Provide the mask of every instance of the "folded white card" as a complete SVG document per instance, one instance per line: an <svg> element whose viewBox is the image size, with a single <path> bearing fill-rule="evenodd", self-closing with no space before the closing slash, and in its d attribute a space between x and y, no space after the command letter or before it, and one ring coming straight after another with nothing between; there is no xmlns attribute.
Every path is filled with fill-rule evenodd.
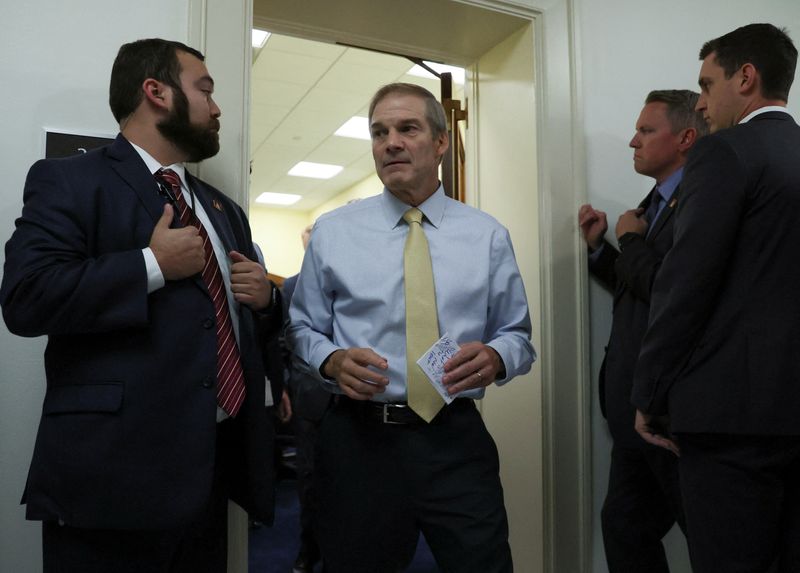
<svg viewBox="0 0 800 573"><path fill-rule="evenodd" d="M430 348L417 362L431 382L434 387L448 405L458 396L450 396L442 382L442 378L444 374L444 364L454 355L458 352L460 348L456 342L446 333L437 341Z"/></svg>

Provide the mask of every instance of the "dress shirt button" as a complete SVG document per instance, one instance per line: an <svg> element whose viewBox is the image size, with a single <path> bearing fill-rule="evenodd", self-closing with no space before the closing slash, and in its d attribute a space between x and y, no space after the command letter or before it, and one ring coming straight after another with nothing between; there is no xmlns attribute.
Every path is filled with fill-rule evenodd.
<svg viewBox="0 0 800 573"><path fill-rule="evenodd" d="M202 386L205 388L210 388L214 386L214 377L210 375L203 378L202 382Z"/></svg>
<svg viewBox="0 0 800 573"><path fill-rule="evenodd" d="M207 318L203 320L202 324L203 328L207 329L211 329L215 326L215 322L212 318Z"/></svg>

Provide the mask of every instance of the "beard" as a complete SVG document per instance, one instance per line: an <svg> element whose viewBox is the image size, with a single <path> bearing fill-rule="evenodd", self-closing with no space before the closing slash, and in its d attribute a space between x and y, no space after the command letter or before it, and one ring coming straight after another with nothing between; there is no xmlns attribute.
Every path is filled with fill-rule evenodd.
<svg viewBox="0 0 800 573"><path fill-rule="evenodd" d="M220 123L218 119L212 118L207 125L198 125L191 123L189 116L188 101L182 90L175 88L174 107L168 118L156 125L163 138L164 137L187 155L186 162L198 162L216 155L220 148L218 131Z"/></svg>

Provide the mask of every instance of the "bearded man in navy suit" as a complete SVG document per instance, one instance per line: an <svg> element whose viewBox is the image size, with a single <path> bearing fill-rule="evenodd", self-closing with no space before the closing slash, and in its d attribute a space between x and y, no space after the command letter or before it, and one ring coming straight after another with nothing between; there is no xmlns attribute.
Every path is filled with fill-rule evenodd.
<svg viewBox="0 0 800 573"><path fill-rule="evenodd" d="M8 330L23 336L48 336L45 358L47 393L23 500L29 519L43 521L44 572L222 572L226 570L227 501L233 499L260 521L272 520L271 427L267 422L261 344L281 326L281 305L253 251L250 229L242 209L217 190L186 172L183 162L196 162L217 154L220 111L213 99L214 83L199 52L177 42L153 39L124 44L115 59L110 82L110 106L122 132L110 146L72 158L36 162L27 176L22 214L8 243L0 300ZM216 393L230 378L233 398ZM164 167L171 170L172 181L155 179Z"/></svg>
<svg viewBox="0 0 800 573"><path fill-rule="evenodd" d="M797 291L800 280L800 129L785 107L796 69L797 51L785 31L768 24L750 24L706 43L701 51L698 110L702 112L712 133L695 144L687 159L676 217L674 242L654 283L649 323L635 372L632 399L638 409L636 427L648 442L680 452L679 470L692 564L695 573L744 572L796 573L800 568L800 298Z"/></svg>

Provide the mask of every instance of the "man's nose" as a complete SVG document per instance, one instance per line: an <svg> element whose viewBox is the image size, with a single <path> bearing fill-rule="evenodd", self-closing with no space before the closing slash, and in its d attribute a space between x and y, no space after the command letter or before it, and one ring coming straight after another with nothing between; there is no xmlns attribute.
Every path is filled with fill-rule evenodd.
<svg viewBox="0 0 800 573"><path fill-rule="evenodd" d="M386 141L387 147L393 149L397 149L402 148L403 144L402 138L397 131L392 129L388 132Z"/></svg>
<svg viewBox="0 0 800 573"><path fill-rule="evenodd" d="M697 101L695 108L695 111L701 111L705 109L706 109L706 101L705 97L701 94Z"/></svg>

